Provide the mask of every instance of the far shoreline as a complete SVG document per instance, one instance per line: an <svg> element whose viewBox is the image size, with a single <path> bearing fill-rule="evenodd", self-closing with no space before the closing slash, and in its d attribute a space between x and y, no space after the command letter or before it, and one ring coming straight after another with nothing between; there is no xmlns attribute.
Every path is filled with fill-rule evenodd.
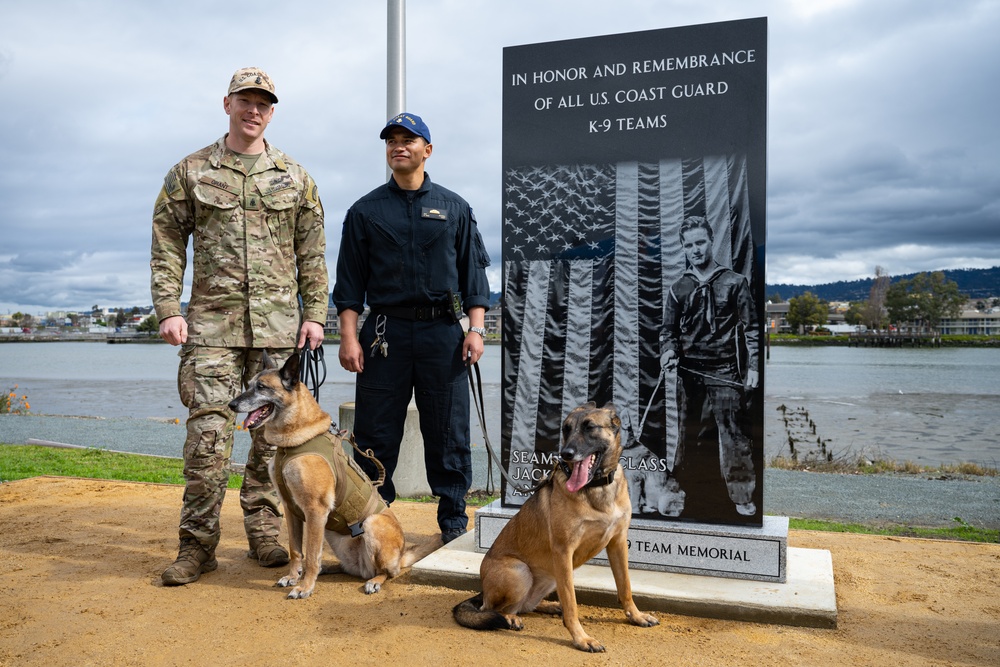
<svg viewBox="0 0 1000 667"><path fill-rule="evenodd" d="M768 334L765 341L765 346L795 346L800 347L821 346L866 347L858 344L858 340L865 340L864 336L853 338L848 334L819 335ZM977 348L989 348L1000 347L1000 337L991 335L940 335L935 337L935 342L913 343L902 342L895 345L882 345L878 347L909 347L932 348L956 347Z"/></svg>
<svg viewBox="0 0 1000 667"><path fill-rule="evenodd" d="M36 343L87 342L111 344L137 343L142 344L167 344L156 334L144 334L121 333L113 334L69 333L21 334L0 335L0 343ZM818 346L862 347L848 335L814 335L768 334L765 339L764 349L770 346L811 347ZM954 348L1000 348L1000 336L982 335L939 335L934 344L913 344L903 343L889 347ZM500 345L502 341L499 334L488 334L483 342L487 345ZM341 336L327 334L324 343L339 344Z"/></svg>

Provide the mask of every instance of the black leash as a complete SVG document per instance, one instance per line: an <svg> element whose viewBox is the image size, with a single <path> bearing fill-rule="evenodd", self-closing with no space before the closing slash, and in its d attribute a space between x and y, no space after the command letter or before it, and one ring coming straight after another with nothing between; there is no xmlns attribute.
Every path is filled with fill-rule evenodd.
<svg viewBox="0 0 1000 667"><path fill-rule="evenodd" d="M308 339L300 354L300 381L304 383L310 389L317 401L319 400L319 388L325 382L327 371L322 344L318 346L314 351L309 349ZM322 376L320 376L320 369L322 369Z"/></svg>
<svg viewBox="0 0 1000 667"><path fill-rule="evenodd" d="M497 466L503 476L511 486L518 492L529 495L547 483L551 478L552 471L536 484L530 487L522 486L513 480L502 464L500 459L494 451L488 436L485 417L481 375L478 362L471 364L467 364L467 371L478 416L489 457ZM494 487L492 468L488 463L486 494L493 495ZM473 378L473 368L476 372Z"/></svg>

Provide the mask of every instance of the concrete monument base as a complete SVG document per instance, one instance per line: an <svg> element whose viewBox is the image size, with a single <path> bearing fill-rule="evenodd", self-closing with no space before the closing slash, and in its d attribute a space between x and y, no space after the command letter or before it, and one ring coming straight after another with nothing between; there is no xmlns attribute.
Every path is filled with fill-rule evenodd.
<svg viewBox="0 0 1000 667"><path fill-rule="evenodd" d="M788 517L765 516L762 528L655 520L634 518L629 529L629 568L783 583L786 579ZM477 510L475 516L475 548L483 554L487 551L507 521L517 512L517 508L503 507L498 500ZM606 555L603 551L588 564L607 565Z"/></svg>

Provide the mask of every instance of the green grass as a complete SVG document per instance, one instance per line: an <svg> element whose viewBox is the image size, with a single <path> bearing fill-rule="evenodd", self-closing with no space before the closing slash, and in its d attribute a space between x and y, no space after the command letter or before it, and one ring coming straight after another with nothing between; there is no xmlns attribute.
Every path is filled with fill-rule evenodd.
<svg viewBox="0 0 1000 667"><path fill-rule="evenodd" d="M886 525L878 527L858 524L849 524L809 519L789 519L789 527L796 530L813 530L818 531L921 538L928 539L938 539L990 543L1000 543L1000 530L981 529L972 526L959 517L954 517L955 525L943 528L914 527L903 525Z"/></svg>
<svg viewBox="0 0 1000 667"><path fill-rule="evenodd" d="M183 460L112 452L99 449L66 449L38 446L22 446L0 445L0 482L4 482L45 475L184 485ZM230 474L228 488L239 488L242 483L242 475Z"/></svg>
<svg viewBox="0 0 1000 667"><path fill-rule="evenodd" d="M832 473L873 475L887 473L949 476L954 475L995 477L1000 476L998 468L969 462L937 465L923 465L908 461L897 461L881 454L864 452L857 454L850 452L835 456L832 452L825 458L812 451L802 457L778 455L767 461L768 467L775 469Z"/></svg>
<svg viewBox="0 0 1000 667"><path fill-rule="evenodd" d="M112 452L98 449L64 449L39 446L16 446L0 444L0 483L46 475L125 481L183 485L183 463L180 459L164 458ZM954 526L943 528L928 528L899 525L872 526L807 519L790 519L791 529L954 540L991 543L1000 542L1000 531L976 528L956 516ZM480 491L471 493L467 500L471 506L482 506L497 498ZM239 488L243 477L234 473L229 478L229 488ZM404 499L419 502L436 502L437 498L427 497Z"/></svg>

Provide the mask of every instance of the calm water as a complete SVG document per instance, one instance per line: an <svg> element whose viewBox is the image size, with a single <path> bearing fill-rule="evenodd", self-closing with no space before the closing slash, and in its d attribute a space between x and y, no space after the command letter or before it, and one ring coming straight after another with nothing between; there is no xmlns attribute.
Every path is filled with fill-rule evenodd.
<svg viewBox="0 0 1000 667"><path fill-rule="evenodd" d="M868 453L924 463L975 462L994 466L1000 463L1000 349L886 349L773 347L765 371L765 456L788 452L789 434L796 441L800 452L824 444L835 455ZM163 344L65 343L0 343L0 391L18 383L18 394L26 394L34 414L184 419L187 411L178 402L176 389L177 349ZM328 376L320 391L320 403L336 418L340 404L354 399L354 376L339 368L336 345L326 345ZM488 346L481 365L485 386L490 441L499 447L500 346ZM481 432L473 417L473 440L479 440Z"/></svg>

